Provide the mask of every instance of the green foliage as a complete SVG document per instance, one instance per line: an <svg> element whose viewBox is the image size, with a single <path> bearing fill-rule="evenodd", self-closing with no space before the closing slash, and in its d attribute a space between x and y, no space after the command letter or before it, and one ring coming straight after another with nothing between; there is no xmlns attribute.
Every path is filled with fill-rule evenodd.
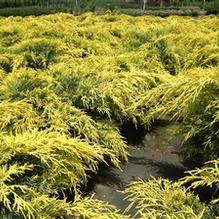
<svg viewBox="0 0 219 219"><path fill-rule="evenodd" d="M8 17L11 16L23 16L21 17L30 16L36 16L52 14L63 12L64 13L68 12L72 13L74 12L70 9L64 7L60 8L59 7L55 8L45 7L32 6L28 7L14 7L0 8L0 16Z"/></svg>

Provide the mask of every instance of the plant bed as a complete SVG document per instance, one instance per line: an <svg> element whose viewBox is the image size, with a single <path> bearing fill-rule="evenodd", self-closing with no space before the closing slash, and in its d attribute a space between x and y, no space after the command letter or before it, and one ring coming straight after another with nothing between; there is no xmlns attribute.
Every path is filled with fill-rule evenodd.
<svg viewBox="0 0 219 219"><path fill-rule="evenodd" d="M93 13L88 13L77 16L61 13L45 16L9 17L0 19L0 156L1 187L0 198L1 218L31 219L54 218L73 215L75 218L98 219L110 218L114 219L131 218L123 215L114 207L96 199L80 197L79 187L87 183L89 172L96 173L101 162L113 164L117 168L121 168L121 158L127 161L128 153L126 139L120 134L121 126L130 123L140 127L150 127L158 120L180 121L179 132L183 140L183 147L188 157L199 156L205 161L214 160L200 172L191 172L191 176L197 177L195 181L202 186L217 183L218 142L219 104L219 78L218 73L219 59L218 32L219 20L217 16L209 16L196 18L172 16L165 18L154 16L142 16L136 17L108 12L98 17ZM129 202L139 205L138 218L148 218L162 215L166 218L190 218L196 214L197 218L213 218L211 209L216 208L217 197L208 206L202 202L183 186L182 182L173 182L161 179L152 179L147 182L134 182L125 193L133 192L128 198ZM64 199L57 199L57 195L69 188L73 189L74 202L69 203ZM151 205L150 194L155 196L156 206L151 212L145 207ZM208 173L214 173L210 181L204 181L202 176L207 167ZM197 186L189 176L184 182ZM148 200L141 206L141 199ZM142 189L145 196L138 195ZM162 197L160 202L158 197Z"/></svg>

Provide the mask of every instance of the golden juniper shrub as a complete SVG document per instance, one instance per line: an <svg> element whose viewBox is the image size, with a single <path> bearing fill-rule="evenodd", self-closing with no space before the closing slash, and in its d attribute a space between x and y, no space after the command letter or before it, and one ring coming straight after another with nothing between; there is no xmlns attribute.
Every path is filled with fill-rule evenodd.
<svg viewBox="0 0 219 219"><path fill-rule="evenodd" d="M0 18L0 170L0 218L11 219L46 219L72 215L76 218L120 219L130 217L122 215L112 206L97 200L78 198L73 204L56 198L57 193L69 187L76 193L79 185L87 181L87 171L97 171L98 163L110 159L115 166L120 167L120 157L127 160L127 147L119 132L119 126L124 122L130 121L150 126L153 120L163 118L181 119L187 150L190 154L199 152L213 156L218 156L218 129L219 125L218 80L219 46L218 42L219 20L217 16L212 16L195 19L186 17L170 17L165 19L151 16L132 17L125 15L109 14L98 16L90 13L79 16L62 14L34 17L18 17ZM133 183L126 192L134 192L127 197L132 202L139 204L138 216L149 218L201 218L208 214L208 209L191 193L186 194L184 189L166 180ZM150 212L140 203L149 205ZM144 192L139 200L138 191ZM155 198L151 199L148 189ZM145 204L141 199L147 200Z"/></svg>
<svg viewBox="0 0 219 219"><path fill-rule="evenodd" d="M186 189L192 189L190 188L196 189L194 188L205 186L210 187L212 188L213 186L215 190L215 194L212 195L214 196L216 195L213 200L210 201L213 203L217 203L219 200L218 194L219 182L219 160L217 159L218 160L213 160L205 163L205 164L203 167L192 170L186 172L187 174L185 177L180 180L182 184L186 184L190 183L190 186Z"/></svg>
<svg viewBox="0 0 219 219"><path fill-rule="evenodd" d="M24 101L18 101L14 102L2 101L0 104L0 112L1 116L0 121L0 130L3 131L16 134L16 133L20 133L24 132L28 130L34 129L40 126L41 120L42 120L40 116L38 116L36 112L34 112L32 105Z"/></svg>
<svg viewBox="0 0 219 219"><path fill-rule="evenodd" d="M190 154L201 153L207 154L207 158L218 156L218 133L219 129L217 117L218 113L219 82L219 68L216 67L205 69L199 68L183 71L176 76L168 77L170 79L155 88L150 90L141 101L143 101L138 104L148 106L149 111L146 117L146 122L147 122L156 118L166 118L166 116L170 116L171 120L178 119L182 120L182 127L181 132L184 136L184 140L187 144L187 149Z"/></svg>
<svg viewBox="0 0 219 219"><path fill-rule="evenodd" d="M70 187L74 188L75 193L78 182L82 183L87 181L86 170L92 171L96 171L97 167L98 161L103 160L104 149L87 143L77 139L69 138L63 134L52 132L35 132L33 131L29 133L19 134L15 136L1 133L1 143L0 147L1 153L0 166L1 186L0 199L3 204L2 209L5 214L11 212L17 213L22 218L53 218L64 215L78 215L82 214L79 206L82 201L78 201L73 204L66 203L65 200L58 200L49 196L55 194L62 189ZM118 213L113 213L114 208L109 206L108 213L107 212L107 206L100 203L99 208L91 210L90 214L93 215L96 210L97 214L113 214L112 218L118 218ZM88 206L86 212L89 208L89 202L99 203L88 199L85 206ZM86 218L92 218L89 214ZM107 218L107 216L103 216L102 218Z"/></svg>
<svg viewBox="0 0 219 219"><path fill-rule="evenodd" d="M186 189L180 186L179 182L173 182L166 179L157 179L153 178L148 181L136 181L131 183L123 192L123 193L127 194L126 201L127 199L130 203L129 207L125 210L129 211L131 208L135 208L137 210L135 218L141 218L156 219L160 218L167 219L184 219L188 218L197 219L201 219L214 218L210 211L208 207L200 203L199 199L193 194L189 192L186 192Z"/></svg>

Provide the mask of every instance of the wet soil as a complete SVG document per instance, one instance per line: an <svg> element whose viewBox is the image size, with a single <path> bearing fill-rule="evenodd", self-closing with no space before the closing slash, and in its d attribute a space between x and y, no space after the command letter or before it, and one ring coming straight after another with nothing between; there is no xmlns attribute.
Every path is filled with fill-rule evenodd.
<svg viewBox="0 0 219 219"><path fill-rule="evenodd" d="M184 171L188 168L185 159L182 154L181 145L181 140L179 136L174 136L173 132L177 128L177 124L163 124L162 126L158 125L149 131L142 127L134 128L136 127L126 127L122 130L129 144L129 152L130 154L128 162L121 165L122 171L116 168L107 166L105 165L101 166L99 171L90 184L86 192L86 195L94 194L94 197L101 200L106 201L116 206L122 212L124 211L128 204L124 199L124 195L119 192L125 188L130 183L135 180L142 179L146 180L153 176L154 177L164 177L172 180L176 180L184 176ZM129 214L134 214L134 210L132 210Z"/></svg>

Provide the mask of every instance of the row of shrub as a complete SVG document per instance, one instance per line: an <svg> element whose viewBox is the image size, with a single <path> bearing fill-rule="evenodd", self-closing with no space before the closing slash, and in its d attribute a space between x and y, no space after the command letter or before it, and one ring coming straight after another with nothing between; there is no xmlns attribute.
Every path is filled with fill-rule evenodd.
<svg viewBox="0 0 219 219"><path fill-rule="evenodd" d="M53 14L57 12L65 12L73 14L80 14L91 11L98 14L102 14L109 10L119 13L124 13L129 15L138 16L145 14L153 15L157 15L163 17L174 15L193 16L201 16L207 14L218 14L219 5L218 1L206 1L204 9L202 3L203 2L192 2L188 1L183 4L179 3L175 4L174 2L167 6L162 6L162 7L154 5L146 4L146 10L144 13L142 10L143 6L139 3L140 4L128 3L123 1L117 0L99 1L95 0L91 1L86 0L84 1L78 1L77 5L75 1L42 1L41 3L37 1L33 1L32 3L25 5L21 4L17 0L16 3L5 1L1 4L0 0L0 16L26 16L33 15L37 16L42 15ZM5 2L8 4L6 5L2 4Z"/></svg>
<svg viewBox="0 0 219 219"><path fill-rule="evenodd" d="M188 173L187 178L175 183L162 179L152 179L147 182L134 182L125 191L128 201L138 209L135 218L215 218L217 213L217 197L212 196L212 203L204 204L185 186L193 188L204 185L218 187L219 105L219 46L218 42L219 20L215 15L198 19L175 17L162 18L151 16L134 17L109 13L101 16L88 13L80 16L65 14L59 14L35 17L18 17L0 18L0 155L0 198L1 218L36 219L54 218L71 215L77 218L132 218L119 212L114 207L94 199L80 197L80 186L87 183L89 172L97 172L100 161L120 168L121 160L127 160L128 155L126 142L119 131L122 124L126 122L144 125L150 128L154 120L164 119L180 121L181 125L179 130L184 140L184 150L187 155L202 157L204 161L214 160L203 168ZM74 199L73 203L58 199L58 195L70 187Z"/></svg>

